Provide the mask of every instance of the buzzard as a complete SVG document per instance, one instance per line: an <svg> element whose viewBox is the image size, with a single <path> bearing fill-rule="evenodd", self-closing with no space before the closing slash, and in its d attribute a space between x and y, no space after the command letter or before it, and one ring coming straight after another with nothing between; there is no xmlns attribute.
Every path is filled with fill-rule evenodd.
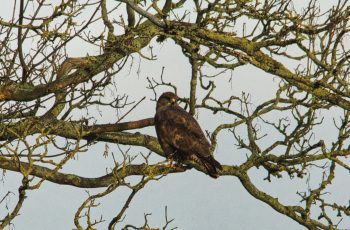
<svg viewBox="0 0 350 230"><path fill-rule="evenodd" d="M210 152L210 145L199 125L194 118L176 103L178 98L173 92L164 92L159 98L156 106L155 123L155 127L158 139L159 142L166 156L174 159L180 162L194 155L198 158L200 163L204 166L207 172L211 177L216 178L218 177L218 170L222 170L222 167L220 163L214 159Z"/></svg>

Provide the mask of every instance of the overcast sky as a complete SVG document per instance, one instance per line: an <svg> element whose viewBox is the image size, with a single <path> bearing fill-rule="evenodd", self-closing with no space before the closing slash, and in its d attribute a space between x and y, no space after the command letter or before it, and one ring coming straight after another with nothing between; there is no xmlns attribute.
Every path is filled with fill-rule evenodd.
<svg viewBox="0 0 350 230"><path fill-rule="evenodd" d="M305 228L285 216L278 213L269 206L253 197L244 189L239 180L233 177L221 177L215 180L204 174L195 170L191 170L184 173L167 176L158 181L150 182L136 196L127 212L123 224L129 223L138 226L143 224L145 213L152 213L148 219L151 227L162 227L165 222L164 214L166 205L168 212L168 218L175 219L170 226L183 230L201 229L205 230L216 229L226 230L235 229L247 230L256 229L275 229L296 230ZM120 94L127 93L131 100L139 101L145 95L146 100L122 121L153 117L155 112L155 102L151 101L153 95L151 91L144 88L148 85L146 77L153 77L159 79L163 65L165 68L164 79L176 85L180 96L189 96L190 66L187 59L182 55L181 50L171 41L160 44L153 41L152 45L157 57L156 61L141 60L138 55L133 55L134 66L129 69L127 64L125 69L119 73L115 81ZM46 181L39 190L30 191L19 216L14 221L14 229L20 230L25 229L70 229L74 228L73 220L75 211L87 197L86 189L57 185ZM250 93L252 102L256 105L273 97L278 83L276 78L251 66L245 66L234 71L221 78L216 96L223 98L232 95L239 95L243 92ZM104 175L107 168L113 168L113 161L110 155L106 158L102 157L106 143L100 143L91 148L88 152L79 154L78 159L70 162L64 167L63 172L76 173L81 176L88 177L95 177ZM305 180L288 178L268 183L262 179L267 176L264 170L253 169L250 173L258 188L262 189L272 195L279 196L279 200L284 204L298 202L300 198L295 192L307 188ZM93 216L98 219L102 215L105 222L97 226L98 229L105 229L109 222L118 212L130 191L126 189L119 189L108 197L100 200L101 205L93 210ZM233 136L228 132L222 132L214 157L223 164L236 165L245 160L245 152L237 149L233 144ZM15 173L7 171L4 183L0 183L0 197L9 190L16 192L22 178ZM229 119L223 115L215 116L199 111L198 118L200 125L211 132L222 119ZM67 48L71 56L83 56L90 52L90 56L96 54L93 50L87 51L86 47L81 47L78 43L74 43ZM103 111L102 115L96 112L96 120L100 123L114 123L117 119L117 114ZM155 136L154 127L149 127L138 131ZM130 153L135 154L148 152L142 148L131 148ZM330 132L327 127L318 134L333 137L334 133ZM115 145L109 144L113 151L117 156L119 152ZM156 162L165 159L153 155L152 160ZM89 189L90 195L104 189ZM4 15L6 7L0 7L0 15ZM343 198L343 193L338 193L335 197ZM130 146L121 146L122 150L127 150ZM341 176L338 184L344 183ZM13 202L18 198L13 196ZM9 1L1 3L7 5ZM124 225L117 225L117 229ZM232 76L232 82L228 81ZM208 72L213 71L208 68Z"/></svg>

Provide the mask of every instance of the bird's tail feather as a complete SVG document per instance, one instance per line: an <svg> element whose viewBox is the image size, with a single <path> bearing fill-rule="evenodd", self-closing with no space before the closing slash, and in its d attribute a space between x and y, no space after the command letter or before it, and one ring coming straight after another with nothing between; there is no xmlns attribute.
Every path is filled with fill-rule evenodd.
<svg viewBox="0 0 350 230"><path fill-rule="evenodd" d="M218 178L219 177L218 172L218 170L222 170L222 165L217 161L212 157L214 156L210 156L206 157L200 158L209 175L210 176L214 178Z"/></svg>

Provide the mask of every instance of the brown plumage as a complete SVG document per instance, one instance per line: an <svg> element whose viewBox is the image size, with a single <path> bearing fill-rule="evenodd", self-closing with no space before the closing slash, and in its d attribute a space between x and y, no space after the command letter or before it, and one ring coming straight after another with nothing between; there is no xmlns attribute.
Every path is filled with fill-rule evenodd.
<svg viewBox="0 0 350 230"><path fill-rule="evenodd" d="M197 157L206 169L209 175L214 178L218 178L218 170L222 170L222 167L220 163L214 159L210 152L210 145L199 125L196 120L176 103L178 98L173 92L165 92L158 98L155 117L155 126L158 140L166 156L171 157L179 161L183 161L193 155Z"/></svg>

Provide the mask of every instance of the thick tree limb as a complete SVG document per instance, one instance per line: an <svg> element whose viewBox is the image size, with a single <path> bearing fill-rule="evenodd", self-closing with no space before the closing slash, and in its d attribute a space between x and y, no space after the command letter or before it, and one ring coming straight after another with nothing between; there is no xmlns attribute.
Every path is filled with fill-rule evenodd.
<svg viewBox="0 0 350 230"><path fill-rule="evenodd" d="M105 53L101 55L67 59L62 65L58 75L62 75L55 80L46 84L36 85L31 85L27 83L21 83L10 81L5 82L4 84L0 85L0 101L7 101L11 100L18 101L31 101L47 95L65 90L68 86L77 84L88 81L100 73L110 68L118 61L126 56L138 51L145 47L157 33L157 29L153 24L147 21L137 28L138 37L134 38L136 33L127 34L113 37L114 41L109 41L109 46ZM76 71L70 74L68 70L72 70Z"/></svg>
<svg viewBox="0 0 350 230"><path fill-rule="evenodd" d="M122 166L114 172L100 177L92 178L88 178L79 176L72 174L61 173L49 168L37 165L31 166L31 175L57 184L68 185L83 188L91 188L106 187L114 183L119 179L123 179L129 176L145 176L154 177L170 173L182 172L186 170L186 169L178 167L179 168L170 168L166 165L150 165L143 164L139 165L130 165ZM0 156L0 164L2 169L13 171L20 172L20 166L27 170L29 166L30 167L28 163L24 162L19 162L15 159L10 159Z"/></svg>
<svg viewBox="0 0 350 230"><path fill-rule="evenodd" d="M245 38L237 37L227 33L220 33L213 31L199 28L194 24L188 23L170 22L170 27L175 28L171 31L176 33L180 31L179 35L191 39L196 40L200 39L202 41L210 42L213 46L218 45L228 47L242 51L247 54L245 61L267 72L280 77L298 88L332 104L337 105L346 110L350 110L350 102L342 97L341 95L347 96L345 97L350 99L350 95L345 94L339 92L330 85L324 83L317 85L308 78L300 76L292 72L282 64L261 51L259 42L253 42ZM332 91L336 91L336 93L332 93Z"/></svg>

